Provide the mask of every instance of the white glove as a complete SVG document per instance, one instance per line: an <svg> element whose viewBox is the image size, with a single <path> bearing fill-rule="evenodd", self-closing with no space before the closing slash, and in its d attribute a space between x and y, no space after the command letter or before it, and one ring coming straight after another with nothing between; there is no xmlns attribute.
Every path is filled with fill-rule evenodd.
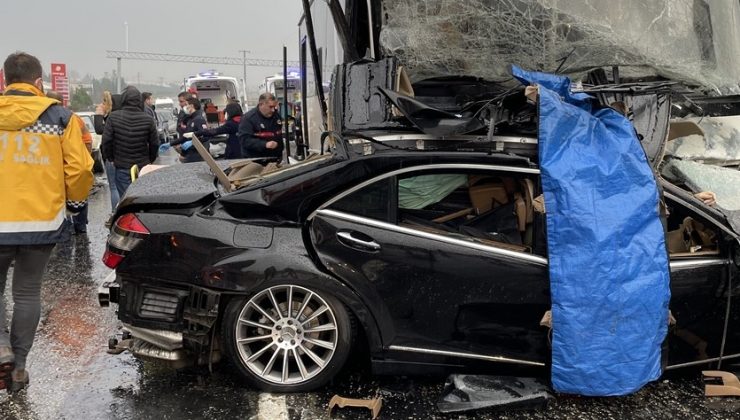
<svg viewBox="0 0 740 420"><path fill-rule="evenodd" d="M183 136L185 138L191 139L193 137L194 133L192 132L186 132L188 133L184 133Z"/></svg>

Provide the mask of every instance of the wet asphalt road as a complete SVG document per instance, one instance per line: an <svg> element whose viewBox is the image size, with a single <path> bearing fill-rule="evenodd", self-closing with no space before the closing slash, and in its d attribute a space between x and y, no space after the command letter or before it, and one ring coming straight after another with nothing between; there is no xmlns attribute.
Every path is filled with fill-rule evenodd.
<svg viewBox="0 0 740 420"><path fill-rule="evenodd" d="M435 407L445 378L418 378L372 377L362 369L351 369L323 390L308 394L274 395L257 392L240 383L225 366L215 366L212 374L206 369L171 370L136 360L127 353L115 356L106 354L107 340L117 329L118 324L113 309L98 307L96 293L98 285L109 271L100 261L107 232L103 224L110 210L106 179L99 176L90 203L90 224L87 236L77 236L56 248L47 270L43 292L43 314L36 341L29 358L31 385L27 390L11 398L0 390L0 419L328 419L326 405L333 394L366 399L380 394L385 399L380 419L495 419L740 419L740 399L705 399L699 375L692 373L651 384L637 394L621 398L591 398L559 397L545 408L504 412L487 410L465 414L443 415ZM362 409L337 409L333 418L347 419L370 418L369 411Z"/></svg>

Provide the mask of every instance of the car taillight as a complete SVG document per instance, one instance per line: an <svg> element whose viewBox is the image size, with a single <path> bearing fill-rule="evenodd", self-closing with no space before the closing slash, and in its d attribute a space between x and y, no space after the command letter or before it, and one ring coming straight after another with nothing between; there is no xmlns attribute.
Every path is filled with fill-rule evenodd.
<svg viewBox="0 0 740 420"><path fill-rule="evenodd" d="M112 228L107 243L107 248L103 257L103 261L105 265L111 268L116 268L128 253L136 247L150 232L142 222L132 213L128 213L118 218Z"/></svg>

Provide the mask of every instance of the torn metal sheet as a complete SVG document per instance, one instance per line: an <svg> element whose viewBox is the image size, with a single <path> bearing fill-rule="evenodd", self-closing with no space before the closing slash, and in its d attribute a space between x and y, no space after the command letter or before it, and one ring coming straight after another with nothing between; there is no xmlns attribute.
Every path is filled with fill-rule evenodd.
<svg viewBox="0 0 740 420"><path fill-rule="evenodd" d="M444 413L458 412L481 409L533 409L545 407L549 401L554 398L547 384L537 378L527 378L504 376L495 376L455 374L449 376L437 404L438 409Z"/></svg>
<svg viewBox="0 0 740 420"><path fill-rule="evenodd" d="M666 156L686 160L690 160L708 164L727 166L735 166L740 164L740 116L730 116L726 117L716 117L694 118L683 120L696 123L705 135L694 134L677 138L668 142L666 149Z"/></svg>
<svg viewBox="0 0 740 420"><path fill-rule="evenodd" d="M509 80L508 64L525 62L531 69L575 75L595 67L619 65L621 75L626 77L656 75L709 87L725 93L740 92L740 3L727 1L712 2L688 0L626 0L615 2L583 0L479 0L462 2L455 0L395 0L383 2L385 21L379 38L384 54L398 56L407 68L411 80L416 81L431 77L469 75L491 80Z"/></svg>
<svg viewBox="0 0 740 420"><path fill-rule="evenodd" d="M409 96L400 94L384 88L378 88L400 111L405 116L417 127L423 132L427 134L444 137L470 133L481 129L485 127L482 121L474 117L465 117L447 112L427 105Z"/></svg>

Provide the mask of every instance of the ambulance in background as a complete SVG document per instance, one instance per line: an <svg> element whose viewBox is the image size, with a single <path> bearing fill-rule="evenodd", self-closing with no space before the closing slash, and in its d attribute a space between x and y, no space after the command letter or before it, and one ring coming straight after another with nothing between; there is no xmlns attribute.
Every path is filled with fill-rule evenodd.
<svg viewBox="0 0 740 420"><path fill-rule="evenodd" d="M209 126L218 126L224 122L224 116L223 111L227 104L229 99L237 99L243 111L247 109L246 102L246 92L239 82L237 78L220 75L218 72L211 70L185 79L183 89L184 91L195 92L200 101Z"/></svg>

